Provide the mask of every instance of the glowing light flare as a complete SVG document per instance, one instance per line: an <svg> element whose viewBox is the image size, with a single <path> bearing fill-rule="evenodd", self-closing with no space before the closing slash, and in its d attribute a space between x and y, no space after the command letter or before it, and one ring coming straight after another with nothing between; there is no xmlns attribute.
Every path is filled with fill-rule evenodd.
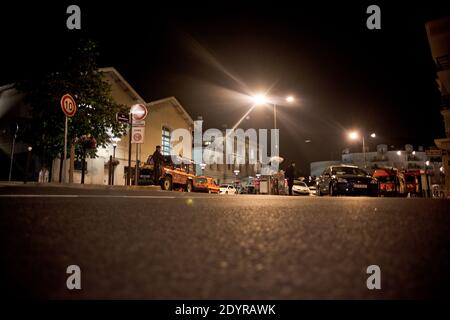
<svg viewBox="0 0 450 320"><path fill-rule="evenodd" d="M348 134L349 139L354 140L358 140L359 138L359 133L355 131L353 131Z"/></svg>
<svg viewBox="0 0 450 320"><path fill-rule="evenodd" d="M254 96L253 95L252 99L255 105L260 105L265 104L269 101L268 100L264 94L258 94Z"/></svg>

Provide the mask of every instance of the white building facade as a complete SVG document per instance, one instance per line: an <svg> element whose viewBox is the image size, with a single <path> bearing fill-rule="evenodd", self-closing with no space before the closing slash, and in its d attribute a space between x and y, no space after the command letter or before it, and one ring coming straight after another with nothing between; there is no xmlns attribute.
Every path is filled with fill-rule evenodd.
<svg viewBox="0 0 450 320"><path fill-rule="evenodd" d="M113 98L116 102L130 107L135 104L144 104L147 108L148 112L145 122L144 142L138 149L136 144L132 144L131 153L131 166L134 168L137 158L141 163L146 161L149 155L153 153L157 145L161 145L164 154L169 154L171 149L170 140L172 132L176 129L185 129L192 133L193 127L193 120L175 97L171 97L147 103L143 99L119 73L114 67L99 69L104 75L106 80L111 85ZM108 162L114 151L114 145L110 144L103 148L97 148L97 158L86 158L85 184L93 184L104 185L109 183L109 167ZM118 140L115 152L115 159L119 162L114 171L114 185L125 185L128 164L129 142L128 134ZM54 159L52 169L52 181L58 181L60 164L59 159ZM79 166L76 166L74 173L74 183L81 183L81 171ZM192 147L182 150L182 156L186 158L192 159ZM68 177L69 160L67 160L66 168L66 176Z"/></svg>

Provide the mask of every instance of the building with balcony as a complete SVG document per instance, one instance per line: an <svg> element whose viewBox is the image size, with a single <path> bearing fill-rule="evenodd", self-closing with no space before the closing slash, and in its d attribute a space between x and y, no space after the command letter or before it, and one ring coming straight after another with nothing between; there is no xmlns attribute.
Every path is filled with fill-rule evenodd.
<svg viewBox="0 0 450 320"><path fill-rule="evenodd" d="M445 174L445 189L447 198L450 194L450 110L450 17L445 17L440 19L428 22L425 26L432 55L436 67L437 73L436 81L441 93L442 101L442 109L441 113L444 119L445 137L435 139L435 144L441 151L442 155L443 171Z"/></svg>
<svg viewBox="0 0 450 320"><path fill-rule="evenodd" d="M325 168L331 165L345 164L357 166L364 169L370 173L377 168L396 168L402 171L418 169L422 170L426 169L429 158L423 148L424 147L419 147L417 151L413 149L412 145L407 144L403 150L388 150L388 146L385 144L381 144L376 147L376 151L363 153L364 152L350 153L348 148L342 152L341 161L322 161L312 162L310 165L312 176L317 176L321 174Z"/></svg>

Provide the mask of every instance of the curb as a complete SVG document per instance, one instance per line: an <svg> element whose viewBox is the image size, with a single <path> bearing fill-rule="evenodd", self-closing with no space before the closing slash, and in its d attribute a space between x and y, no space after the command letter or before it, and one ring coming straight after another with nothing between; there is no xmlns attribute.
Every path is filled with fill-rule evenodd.
<svg viewBox="0 0 450 320"><path fill-rule="evenodd" d="M161 190L160 186L153 185L145 186L124 186L120 185L116 186L108 185L84 184L75 184L53 183L55 182L48 183L28 182L26 183L18 181L0 181L0 187L38 187L36 188L43 187L56 187L54 188L62 187L69 188L88 189L92 189L115 190Z"/></svg>

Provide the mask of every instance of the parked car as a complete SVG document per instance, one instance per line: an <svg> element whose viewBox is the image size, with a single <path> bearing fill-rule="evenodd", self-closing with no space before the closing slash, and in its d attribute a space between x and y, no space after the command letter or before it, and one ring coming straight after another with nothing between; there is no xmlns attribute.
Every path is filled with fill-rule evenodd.
<svg viewBox="0 0 450 320"><path fill-rule="evenodd" d="M321 196L327 194L331 196L344 195L359 195L378 196L379 185L377 180L371 176L365 171L356 166L344 165L336 165L327 167L320 177L318 183L318 195Z"/></svg>
<svg viewBox="0 0 450 320"><path fill-rule="evenodd" d="M379 189L380 195L387 196L397 196L400 192L400 184L401 180L398 173L397 169L391 168L379 168L374 170L373 177L377 179L379 183Z"/></svg>
<svg viewBox="0 0 450 320"><path fill-rule="evenodd" d="M409 170L403 171L401 172L404 178L405 184L405 193L408 194L408 193L412 196L419 196L421 191L420 190L420 185L421 175L420 170L416 170L412 169L413 170Z"/></svg>
<svg viewBox="0 0 450 320"><path fill-rule="evenodd" d="M229 184L221 184L219 193L222 194L237 194L237 190L236 189L233 185Z"/></svg>
<svg viewBox="0 0 450 320"><path fill-rule="evenodd" d="M256 194L256 190L255 186L251 185L247 185L245 188L245 193L248 194Z"/></svg>
<svg viewBox="0 0 450 320"><path fill-rule="evenodd" d="M315 186L309 186L310 194L311 195L317 195L317 187Z"/></svg>
<svg viewBox="0 0 450 320"><path fill-rule="evenodd" d="M198 176L193 179L193 187L194 191L199 192L203 192L219 194L220 189L216 182L212 177L204 176Z"/></svg>
<svg viewBox="0 0 450 320"><path fill-rule="evenodd" d="M310 190L306 184L306 183L303 182L298 180L294 180L294 184L292 190L294 195L310 195Z"/></svg>
<svg viewBox="0 0 450 320"><path fill-rule="evenodd" d="M236 193L239 194L244 194L245 192L245 187L244 187L240 185L239 185L235 187L236 189Z"/></svg>

